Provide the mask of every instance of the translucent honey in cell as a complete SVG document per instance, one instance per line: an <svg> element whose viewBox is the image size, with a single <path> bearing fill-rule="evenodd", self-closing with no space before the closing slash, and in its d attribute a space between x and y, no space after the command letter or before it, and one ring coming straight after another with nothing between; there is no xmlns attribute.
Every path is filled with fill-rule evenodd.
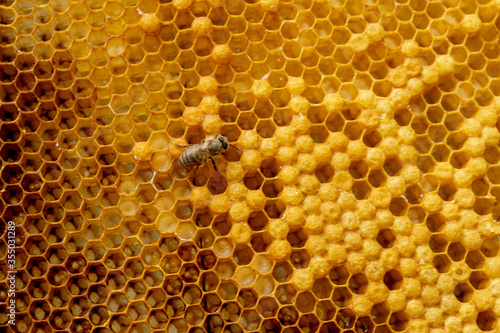
<svg viewBox="0 0 500 333"><path fill-rule="evenodd" d="M17 332L75 331L80 332L215 332L471 332L499 330L499 252L500 142L498 61L499 7L495 1L321 1L297 0L223 1L42 1L0 0L0 225L0 262L6 268L9 239L7 224L15 223L16 325L8 323L7 268L1 272L4 303L0 307L0 328ZM219 132L237 147L216 158L218 173L208 163L194 172L176 163L183 150L174 144L196 144Z"/></svg>

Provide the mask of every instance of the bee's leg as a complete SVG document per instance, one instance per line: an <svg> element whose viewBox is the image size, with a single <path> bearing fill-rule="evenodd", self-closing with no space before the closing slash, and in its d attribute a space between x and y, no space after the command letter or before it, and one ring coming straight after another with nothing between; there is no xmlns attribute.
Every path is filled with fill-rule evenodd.
<svg viewBox="0 0 500 333"><path fill-rule="evenodd" d="M212 157L209 157L213 164L215 170L218 174L218 172L215 161L214 161Z"/></svg>
<svg viewBox="0 0 500 333"><path fill-rule="evenodd" d="M193 146L193 144L180 145L176 143L174 143L175 145L179 147L183 147L184 148Z"/></svg>
<svg viewBox="0 0 500 333"><path fill-rule="evenodd" d="M193 173L193 182L192 180L193 186L196 186L196 173L200 165L201 164L198 164L195 169Z"/></svg>

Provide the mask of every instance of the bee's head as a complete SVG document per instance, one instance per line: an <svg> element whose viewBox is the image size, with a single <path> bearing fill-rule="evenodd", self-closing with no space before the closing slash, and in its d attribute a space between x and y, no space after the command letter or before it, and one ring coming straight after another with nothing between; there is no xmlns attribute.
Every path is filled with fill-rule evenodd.
<svg viewBox="0 0 500 333"><path fill-rule="evenodd" d="M239 150L238 148L231 144L229 142L228 138L224 136L219 136L218 139L221 143L224 150L226 150L231 146L236 149Z"/></svg>
<svg viewBox="0 0 500 333"><path fill-rule="evenodd" d="M218 139L221 143L222 144L222 148L225 150L227 150L229 146L230 145L228 140L227 137L223 136L219 136Z"/></svg>

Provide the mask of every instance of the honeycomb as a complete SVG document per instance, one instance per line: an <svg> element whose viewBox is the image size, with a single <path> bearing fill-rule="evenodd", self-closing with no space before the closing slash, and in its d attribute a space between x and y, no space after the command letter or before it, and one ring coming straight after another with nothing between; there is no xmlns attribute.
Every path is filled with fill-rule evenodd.
<svg viewBox="0 0 500 333"><path fill-rule="evenodd" d="M500 332L500 225L500 60L500 1L479 0L120 0L0 0L0 265L0 332L180 333L225 332L297 333L374 332ZM234 145L216 160L218 172L208 163L195 171L177 164L185 144L196 144L219 133ZM15 275L15 295L8 294L11 273ZM16 248L14 264L7 265L11 246ZM15 303L15 322L8 316L10 303Z"/></svg>

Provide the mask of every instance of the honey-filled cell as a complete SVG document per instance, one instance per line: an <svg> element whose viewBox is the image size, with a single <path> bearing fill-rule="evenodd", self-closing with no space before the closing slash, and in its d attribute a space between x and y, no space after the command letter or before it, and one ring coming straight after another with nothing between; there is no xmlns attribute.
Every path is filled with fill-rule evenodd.
<svg viewBox="0 0 500 333"><path fill-rule="evenodd" d="M496 331L499 327L496 311L499 243L500 123L499 116L498 5L489 1L443 2L410 1L361 3L353 1L328 2L311 0L205 1L178 0L170 1L20 1L0 0L0 161L0 229L8 237L0 242L0 254L9 251L8 232L14 224L17 324L13 326L2 316L0 331L155 332L309 332ZM211 142L223 142L223 147L205 154ZM182 167L178 162L182 154L195 165Z"/></svg>

